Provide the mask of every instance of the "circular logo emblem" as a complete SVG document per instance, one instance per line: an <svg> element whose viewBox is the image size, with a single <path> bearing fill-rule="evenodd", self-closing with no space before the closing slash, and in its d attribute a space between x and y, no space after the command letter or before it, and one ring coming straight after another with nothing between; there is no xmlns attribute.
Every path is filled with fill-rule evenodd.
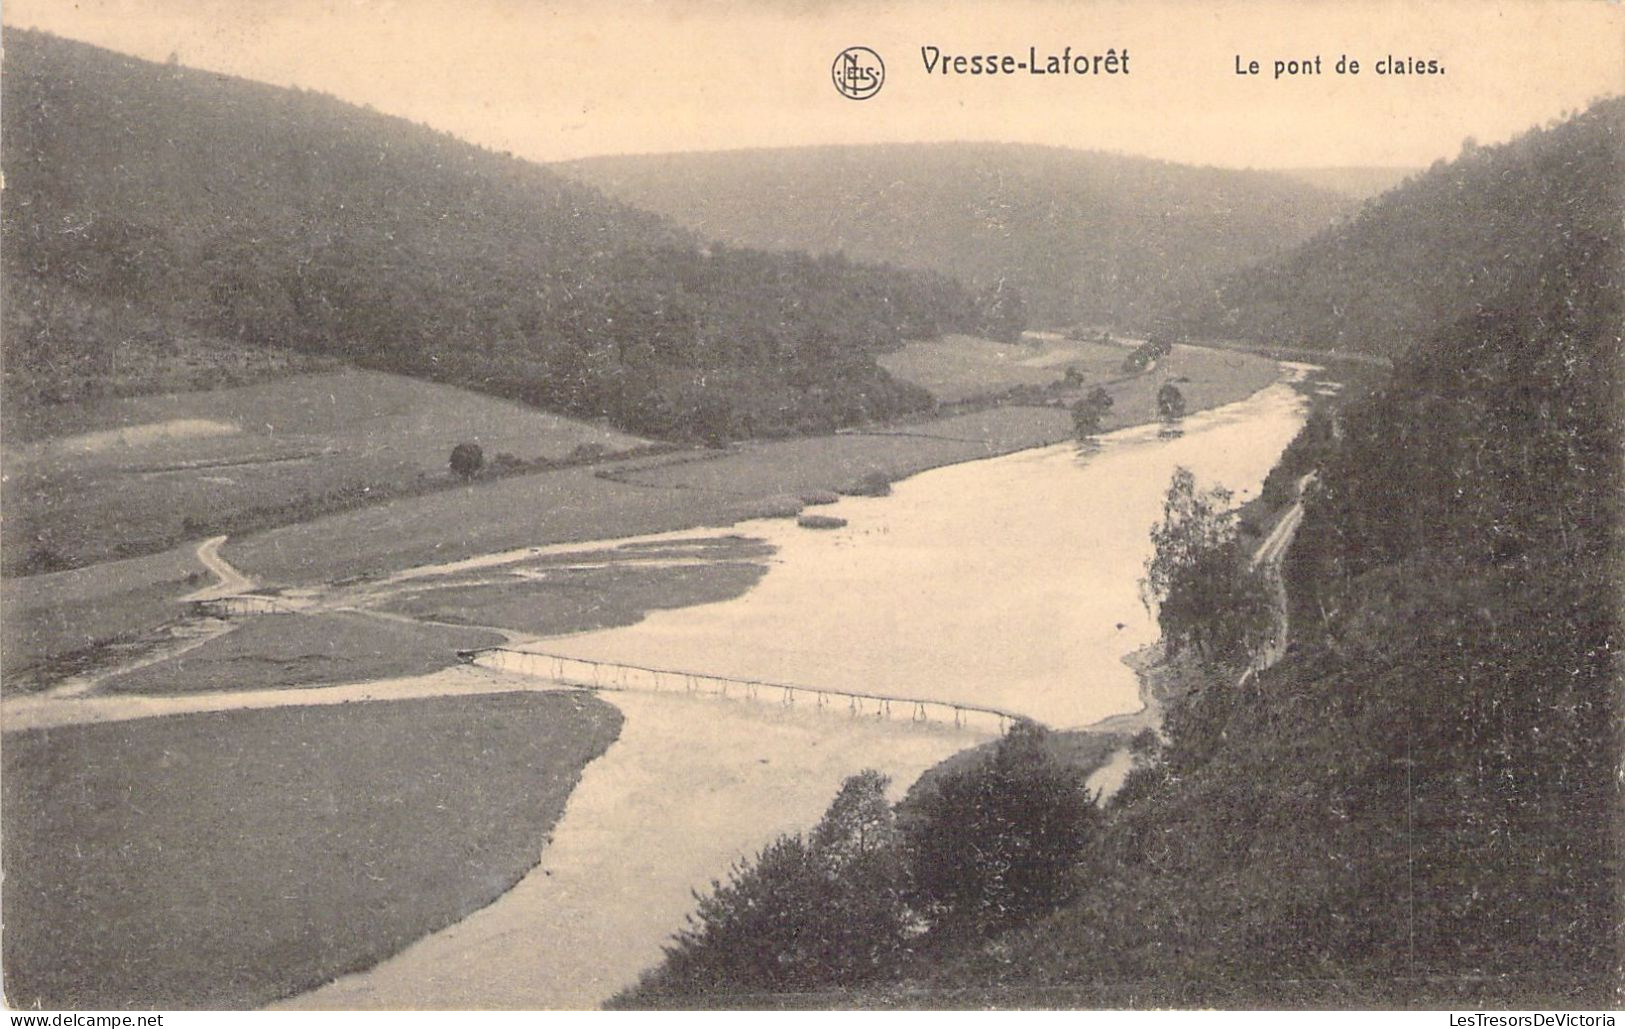
<svg viewBox="0 0 1625 1029"><path fill-rule="evenodd" d="M855 46L843 50L836 58L832 68L832 76L835 87L843 96L855 100L865 100L875 95L884 83L885 69L880 56L869 47Z"/></svg>

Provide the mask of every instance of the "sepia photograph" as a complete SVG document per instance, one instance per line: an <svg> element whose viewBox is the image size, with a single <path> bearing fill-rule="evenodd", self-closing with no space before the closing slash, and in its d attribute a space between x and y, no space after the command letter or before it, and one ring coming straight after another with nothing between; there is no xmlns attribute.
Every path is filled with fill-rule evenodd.
<svg viewBox="0 0 1625 1029"><path fill-rule="evenodd" d="M1611 1026L1625 1001L1625 587L1620 525L1625 479L1625 6L1608 0L1158 0L760 0L6 0L0 62L0 962L9 1025L163 1027L198 1011L338 1024L331 1012L1066 1011L1405 1012L1448 1025Z"/></svg>

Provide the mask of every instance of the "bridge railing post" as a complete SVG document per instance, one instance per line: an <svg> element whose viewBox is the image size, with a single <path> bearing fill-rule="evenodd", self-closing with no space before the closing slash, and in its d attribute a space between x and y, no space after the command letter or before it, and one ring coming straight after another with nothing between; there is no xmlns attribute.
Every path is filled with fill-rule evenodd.
<svg viewBox="0 0 1625 1029"><path fill-rule="evenodd" d="M830 709L834 697L847 697L849 718L872 715L878 721L892 721L894 702L910 704L909 722L916 724L951 721L954 729L1007 732L1015 717L1000 710L971 705L834 690L645 667L501 647L459 653L467 660L506 671L515 671L573 685L659 692L677 691L680 682L682 692L712 694L725 699L738 698L762 701L762 686L777 690L781 706L795 706L800 692L811 693L816 710ZM224 598L222 607L240 599Z"/></svg>

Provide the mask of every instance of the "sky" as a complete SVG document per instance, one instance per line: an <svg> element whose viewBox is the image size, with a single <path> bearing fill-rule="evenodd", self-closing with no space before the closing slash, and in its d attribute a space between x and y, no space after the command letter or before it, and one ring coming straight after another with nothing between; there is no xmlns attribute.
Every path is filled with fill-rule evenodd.
<svg viewBox="0 0 1625 1029"><path fill-rule="evenodd" d="M603 154L895 141L982 140L1040 143L1232 167L1421 166L1456 155L1465 137L1492 144L1625 89L1625 4L1603 0L1268 2L986 2L849 0L576 0L6 0L2 20L148 58L323 92L433 126L480 145L543 162ZM921 47L955 54L1103 53L1109 48L1130 54L1128 75L946 76L926 73ZM829 75L836 54L855 43L870 47L886 61L886 81L875 96L858 102L839 95ZM1443 75L1376 75L1375 63L1387 55L1437 60ZM1274 61L1318 56L1320 75L1273 77ZM1344 53L1362 63L1359 75L1336 75L1334 62ZM1237 74L1237 61L1260 64L1259 75Z"/></svg>

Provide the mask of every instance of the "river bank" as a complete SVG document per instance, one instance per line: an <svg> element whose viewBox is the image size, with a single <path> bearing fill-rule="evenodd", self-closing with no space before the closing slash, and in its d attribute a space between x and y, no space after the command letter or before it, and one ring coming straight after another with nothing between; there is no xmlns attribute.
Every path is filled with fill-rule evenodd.
<svg viewBox="0 0 1625 1029"><path fill-rule="evenodd" d="M948 417L824 436L752 442L721 451L695 451L519 476L333 515L232 540L223 549L229 561L265 582L306 585L349 577L382 575L417 565L533 545L602 540L732 524L784 512L784 499L812 491L840 491L873 474L895 481L929 470L1071 440L1073 433L1069 412L1063 406L1001 406ZM1155 393L1164 381L1178 384L1191 415L1242 400L1279 378L1278 364L1262 357L1180 346L1155 373L1114 384L1115 403L1102 432L1156 421Z"/></svg>
<svg viewBox="0 0 1625 1029"><path fill-rule="evenodd" d="M769 523L770 571L753 590L668 614L713 616L734 604L766 614L757 627L817 642L790 657L845 677L891 679L900 669L875 667L892 653L961 675L963 680L925 683L933 690L982 683L1033 696L1034 712L1062 725L1091 721L1085 711L1126 707L1119 684L1058 680L1055 669L1095 667L1092 655L1123 653L1139 559L1121 540L1139 539L1164 487L1167 462L1205 460L1207 472L1230 481L1263 473L1297 409L1288 386L1187 418L1183 436L1167 437L1148 427L1107 434L1099 448L1043 447L976 464L959 463L902 481L889 498L848 497L834 506L862 511L847 531L809 533L780 518ZM588 769L536 871L491 907L419 942L377 968L301 1000L319 1006L588 1006L605 998L658 958L660 943L692 905L690 892L777 834L811 825L847 774L875 765L904 785L942 758L986 738L936 728L860 720L687 698L612 694L605 697L628 715L620 741ZM871 565L859 580L903 597L907 614L880 617L880 643L826 619L802 635L807 581L770 584L787 569L856 569ZM690 572L710 556L739 563L742 543L665 540L630 546L582 545L531 553L511 571L579 579L615 549L643 557L650 571ZM281 691L280 695L84 698L107 718L316 698L327 691ZM360 594L389 582L414 588L432 583L466 591L454 578L493 571L489 549L458 565L459 550L441 546L433 569L403 569L353 585ZM753 500L686 476L711 473L723 458L645 469L673 480L614 483L648 495ZM786 654L724 624L695 637L715 654L724 639L734 658L753 650L773 661ZM871 620L884 609L859 594L840 595L813 581L821 619L854 612ZM931 643L954 638L987 652L989 638L1005 639L1006 661L971 664ZM907 436L908 441L987 448L991 438L967 432L953 437ZM922 612L992 617L957 632ZM787 584L793 617L774 616L773 590ZM1048 609L1078 620L1052 630L1034 619ZM458 682L472 692L521 688L518 683ZM39 705L40 724L61 724L62 706ZM888 540L902 545L877 562L868 546ZM897 629L904 617L923 622L900 646ZM869 666L854 670L830 658L841 650ZM1063 640L1063 648L1024 648L1020 640ZM960 579L945 592L927 574ZM278 623L297 627L299 616L277 616ZM747 493L768 483L739 480ZM1011 415L989 411L984 426ZM1020 636L987 626L1019 626ZM1045 576L1069 585L1058 594ZM807 472L789 462L785 476Z"/></svg>
<svg viewBox="0 0 1625 1029"><path fill-rule="evenodd" d="M696 450L540 471L374 504L228 540L223 557L264 583L283 586L318 586L341 580L382 576L411 567L532 545L619 539L661 532L721 527L786 511L785 502L804 492L837 491L872 473L894 480L939 467L1061 442L1073 436L1065 407L997 406L978 411L829 436L755 442L723 451ZM72 660L93 661L96 649L115 642L131 644L183 614L175 602L205 581L205 570L189 544L160 554L66 571L3 579L4 673ZM1102 431L1155 420L1154 393L1163 379L1178 382L1192 414L1243 399L1278 377L1277 365L1261 357L1180 346L1158 372L1111 386L1117 401Z"/></svg>
<svg viewBox="0 0 1625 1029"><path fill-rule="evenodd" d="M496 902L371 968L275 1006L302 1009L593 1009L660 960L662 944L693 909L693 894L780 834L802 832L817 821L846 777L868 767L892 776L894 799L927 768L986 737L942 727L854 719L762 704L667 695L608 693L601 695L626 715L619 740L585 770L535 869Z"/></svg>

